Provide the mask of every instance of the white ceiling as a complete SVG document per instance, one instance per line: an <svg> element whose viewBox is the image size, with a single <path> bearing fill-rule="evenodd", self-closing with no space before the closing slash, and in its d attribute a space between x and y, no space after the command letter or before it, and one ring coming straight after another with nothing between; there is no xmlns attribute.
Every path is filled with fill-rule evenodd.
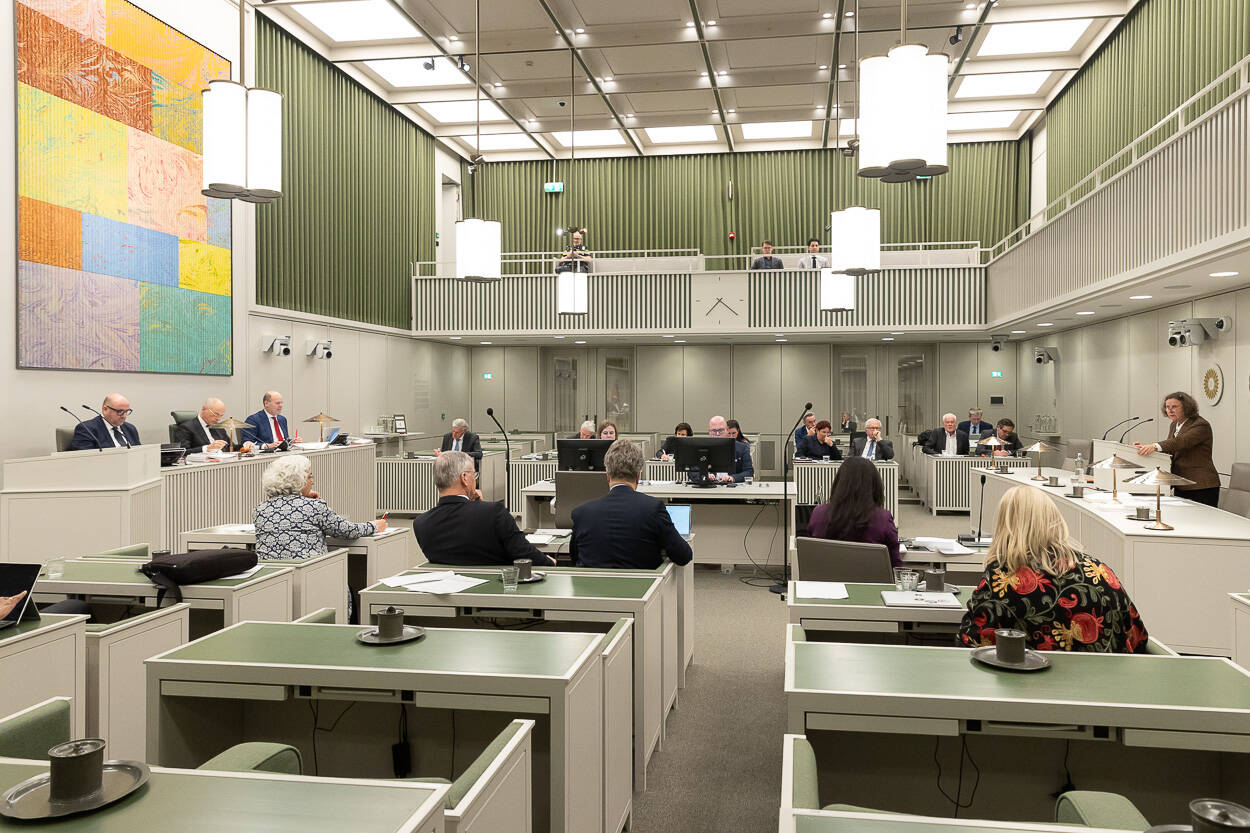
<svg viewBox="0 0 1250 833"><path fill-rule="evenodd" d="M483 141L487 160L568 157L570 150L551 136L557 131L622 130L627 143L611 148L577 148L580 157L837 146L837 111L847 122L842 141L854 130L856 57L882 54L900 41L898 0L481 0L480 66L474 66L474 0L249 0L312 35L329 59L360 70L384 89L391 103L465 156L473 147L459 138L473 134L473 121L438 121L421 103L473 99L473 75L481 79L483 99L495 102L506 118L481 125L483 133L528 134L535 142L526 150L494 150ZM996 0L908 0L908 39L950 58L950 101L952 142L1016 139L1028 128L1138 0ZM812 121L809 138L746 141L737 125L750 123ZM710 125L716 130L713 142L653 143L644 128ZM432 86L421 77L423 59L435 58ZM1061 50L1046 45L1047 29L1067 38ZM494 146L511 147L527 144L512 137ZM387 72L386 61L397 61L404 73ZM979 54L987 40L995 55ZM1050 50L1019 55L1020 48Z"/></svg>

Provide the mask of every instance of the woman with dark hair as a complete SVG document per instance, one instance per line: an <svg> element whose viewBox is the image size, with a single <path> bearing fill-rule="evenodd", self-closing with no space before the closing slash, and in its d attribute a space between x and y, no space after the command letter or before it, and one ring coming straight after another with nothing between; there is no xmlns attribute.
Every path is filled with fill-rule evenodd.
<svg viewBox="0 0 1250 833"><path fill-rule="evenodd" d="M689 423L685 422L680 422L675 426L674 433L665 439L657 456L663 459L667 459L675 453L675 437L689 437L693 435L693 430Z"/></svg>
<svg viewBox="0 0 1250 833"><path fill-rule="evenodd" d="M602 439L613 440L617 439L617 428L614 422L609 420L603 420L598 425L596 429L596 435L598 439Z"/></svg>
<svg viewBox="0 0 1250 833"><path fill-rule="evenodd" d="M726 421L727 431L727 435L741 442L750 443L749 439L742 431L739 422L735 419L729 419Z"/></svg>
<svg viewBox="0 0 1250 833"><path fill-rule="evenodd" d="M892 566L897 567L903 566L900 558L898 531L891 513L884 507L884 485L876 466L872 461L862 457L850 457L844 461L836 474L829 500L815 508L808 523L808 533L810 537L853 542L884 544L888 549Z"/></svg>
<svg viewBox="0 0 1250 833"><path fill-rule="evenodd" d="M814 460L826 458L833 460L842 460L842 455L836 441L831 436L832 427L830 422L826 420L819 420L814 427L814 432L805 436L796 451L796 455Z"/></svg>
<svg viewBox="0 0 1250 833"><path fill-rule="evenodd" d="M1163 399L1162 412L1171 421L1165 439L1157 443L1134 442L1138 455L1148 456L1159 450L1172 456L1171 472L1194 481L1194 486L1174 487L1178 497L1215 507L1219 501L1220 479L1212 458L1213 435L1210 423L1198 415L1198 404L1190 394L1178 391L1169 394Z"/></svg>

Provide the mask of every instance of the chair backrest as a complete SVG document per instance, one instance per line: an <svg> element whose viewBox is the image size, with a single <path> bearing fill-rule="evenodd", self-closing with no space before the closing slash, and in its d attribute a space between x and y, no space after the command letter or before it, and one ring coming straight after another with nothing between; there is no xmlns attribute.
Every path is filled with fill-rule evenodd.
<svg viewBox="0 0 1250 833"><path fill-rule="evenodd" d="M74 433L74 429L64 428L55 428L55 445L58 452L70 451Z"/></svg>
<svg viewBox="0 0 1250 833"><path fill-rule="evenodd" d="M311 612L293 621L300 623L313 623L336 624L336 610L330 607L326 607Z"/></svg>
<svg viewBox="0 0 1250 833"><path fill-rule="evenodd" d="M169 412L175 424L187 421L197 416L199 412L198 410L185 411L183 410L174 410Z"/></svg>
<svg viewBox="0 0 1250 833"><path fill-rule="evenodd" d="M881 583L893 583L893 572L888 550L884 545L799 537L796 542L795 579L822 581Z"/></svg>
<svg viewBox="0 0 1250 833"><path fill-rule="evenodd" d="M609 490L607 475L603 472L557 471L555 477L556 492L555 521L556 528L572 528L571 512L578 506L606 495Z"/></svg>
<svg viewBox="0 0 1250 833"><path fill-rule="evenodd" d="M865 438L866 440L867 435L865 431L853 431L849 433L849 443L853 445L857 438Z"/></svg>
<svg viewBox="0 0 1250 833"><path fill-rule="evenodd" d="M177 444L178 440L176 436L177 424L170 424L168 427L169 440L170 444Z"/></svg>
<svg viewBox="0 0 1250 833"><path fill-rule="evenodd" d="M1250 492L1250 463L1234 462L1232 465L1228 489Z"/></svg>
<svg viewBox="0 0 1250 833"><path fill-rule="evenodd" d="M1065 452L1065 457L1074 459L1079 451L1083 458L1087 466L1092 461L1093 448L1091 439L1072 439L1067 441Z"/></svg>
<svg viewBox="0 0 1250 833"><path fill-rule="evenodd" d="M70 740L71 724L70 698L59 697L47 700L11 715L0 719L0 756L36 760L47 760L47 749Z"/></svg>
<svg viewBox="0 0 1250 833"><path fill-rule="evenodd" d="M1230 488L1222 491L1219 501L1219 509L1241 515L1245 517L1250 517L1250 491Z"/></svg>
<svg viewBox="0 0 1250 833"><path fill-rule="evenodd" d="M150 559L151 555L151 547L149 543L137 543L103 551L103 552L96 554L102 556L110 556L119 558L134 559Z"/></svg>

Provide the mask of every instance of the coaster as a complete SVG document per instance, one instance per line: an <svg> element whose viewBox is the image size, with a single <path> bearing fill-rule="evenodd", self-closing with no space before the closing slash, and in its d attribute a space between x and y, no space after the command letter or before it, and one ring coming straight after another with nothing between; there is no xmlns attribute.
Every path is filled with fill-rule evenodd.
<svg viewBox="0 0 1250 833"><path fill-rule="evenodd" d="M518 584L531 584L543 581L546 577L545 573L534 571L528 579L518 579Z"/></svg>
<svg viewBox="0 0 1250 833"><path fill-rule="evenodd" d="M1048 482L1043 482L1039 485L1050 488L1065 488L1069 485L1063 483L1053 484L1053 485Z"/></svg>
<svg viewBox="0 0 1250 833"><path fill-rule="evenodd" d="M1041 652L1026 649L1024 662L1019 664L1004 662L998 659L996 647L991 645L977 648L971 651L971 660L975 663L979 663L996 668L1020 672L1029 672L1040 671L1050 667L1052 662Z"/></svg>
<svg viewBox="0 0 1250 833"><path fill-rule="evenodd" d="M1125 519L1132 520L1142 522L1150 522L1155 520L1153 513L1148 517L1142 518L1133 513L1134 514L1127 514Z"/></svg>
<svg viewBox="0 0 1250 833"><path fill-rule="evenodd" d="M358 642L371 645L384 645L405 643L421 638L425 635L425 629L418 626L404 625L402 635L391 638L383 638L379 636L377 627L370 627L357 632L356 637Z"/></svg>
<svg viewBox="0 0 1250 833"><path fill-rule="evenodd" d="M129 795L148 781L151 772L145 763L134 761L116 760L103 762L102 789L90 795L73 801L53 802L49 799L51 779L49 771L42 773L12 787L0 797L0 816L24 820L46 819L90 812L109 805Z"/></svg>
<svg viewBox="0 0 1250 833"><path fill-rule="evenodd" d="M1077 495L1073 493L1069 492L1065 492L1064 495L1066 497L1076 499L1083 499L1085 495Z"/></svg>

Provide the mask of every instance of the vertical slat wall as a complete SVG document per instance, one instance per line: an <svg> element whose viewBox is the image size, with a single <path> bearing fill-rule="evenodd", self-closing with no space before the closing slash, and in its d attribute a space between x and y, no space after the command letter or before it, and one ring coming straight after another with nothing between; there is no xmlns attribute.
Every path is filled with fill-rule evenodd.
<svg viewBox="0 0 1250 833"><path fill-rule="evenodd" d="M1107 280L1165 258L1174 257L1215 238L1250 228L1250 96L1247 92L1194 129L1052 221L990 264L988 320L991 324Z"/></svg>
<svg viewBox="0 0 1250 833"><path fill-rule="evenodd" d="M891 185L855 176L853 161L834 149L577 160L487 163L479 168L464 191L477 191L477 204L470 198L464 205L480 209L479 216L503 221L503 251L551 251L558 247L555 227L575 224L588 227L587 245L593 250L695 248L708 255L745 255L763 239L770 238L780 245L798 245L813 236L825 239L830 212L856 203L882 209L882 242L922 242L977 239L989 247L1016 226L1019 144L1013 141L950 146L951 173L923 182ZM567 189L563 194L543 193L544 181L562 179Z"/></svg>
<svg viewBox="0 0 1250 833"><path fill-rule="evenodd" d="M260 14L257 21L257 85L283 93L283 198L257 208L257 302L264 305L401 328L409 327L411 261L433 259L435 182L434 140L386 104Z"/></svg>
<svg viewBox="0 0 1250 833"><path fill-rule="evenodd" d="M749 286L750 300L749 327L790 329L852 327L921 327L978 326L985 322L985 270L981 267L950 267L946 268L890 269L856 278L856 310L848 312L821 311L812 300L818 297L819 274L812 271L762 271L751 273Z"/></svg>
<svg viewBox="0 0 1250 833"><path fill-rule="evenodd" d="M1245 0L1142 0L1055 102L1047 110L1047 197L1052 200L1113 156L1250 51L1250 3ZM1217 98L1227 93L1216 91Z"/></svg>

